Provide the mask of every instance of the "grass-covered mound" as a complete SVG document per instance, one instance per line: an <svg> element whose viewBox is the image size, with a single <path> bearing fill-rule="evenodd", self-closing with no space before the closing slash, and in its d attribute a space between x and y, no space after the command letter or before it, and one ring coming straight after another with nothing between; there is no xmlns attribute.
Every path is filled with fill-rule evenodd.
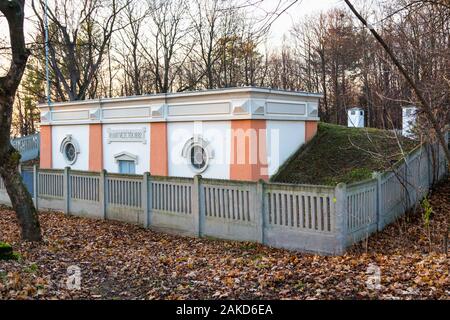
<svg viewBox="0 0 450 320"><path fill-rule="evenodd" d="M302 147L282 166L277 174L271 179L273 182L307 184L317 184L334 185L342 182L349 183L371 178L374 171L383 171L402 158L402 153L413 149L417 142L401 137L399 142L394 132L370 128L352 128L324 123L320 123L317 135L308 143Z"/></svg>

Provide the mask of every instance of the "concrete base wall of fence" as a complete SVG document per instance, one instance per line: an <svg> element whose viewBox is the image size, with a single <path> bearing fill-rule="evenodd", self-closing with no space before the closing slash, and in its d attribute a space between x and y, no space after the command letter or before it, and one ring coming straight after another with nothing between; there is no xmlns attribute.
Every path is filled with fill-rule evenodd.
<svg viewBox="0 0 450 320"><path fill-rule="evenodd" d="M77 216L89 218L99 219L103 219L99 204L95 202L91 202L83 201L72 199L70 205L70 213Z"/></svg>
<svg viewBox="0 0 450 320"><path fill-rule="evenodd" d="M199 236L196 226L196 222L192 216L184 216L172 214L153 213L152 217L152 222L150 226L155 230L162 231L167 231L168 233L175 234L194 236Z"/></svg>
<svg viewBox="0 0 450 320"><path fill-rule="evenodd" d="M227 223L221 220L212 218L205 218L205 230L202 235L224 239L244 241L258 242L258 231L256 225L251 223L245 224L235 223L229 222Z"/></svg>
<svg viewBox="0 0 450 320"><path fill-rule="evenodd" d="M42 210L46 210L63 211L65 210L65 203L63 199L50 198L46 197L39 197L38 200L38 208Z"/></svg>
<svg viewBox="0 0 450 320"><path fill-rule="evenodd" d="M106 214L106 219L124 222L137 225L143 226L144 224L144 219L142 210L136 209L132 209L124 207L112 207L107 209Z"/></svg>
<svg viewBox="0 0 450 320"><path fill-rule="evenodd" d="M22 174L34 179L24 179L38 209L60 210L65 213L89 218L115 220L182 235L203 236L233 240L256 242L275 247L324 254L338 255L344 253L346 248L380 230L402 215L424 197L432 184L448 174L446 160L442 149L423 145L411 152L405 160L400 162L390 171L374 175L373 179L348 185L341 184L336 187L307 185L297 185L206 179L197 176L193 178L157 177L147 173L143 175L125 175L76 171L31 168L21 167ZM11 205L3 183L0 178L0 203Z"/></svg>
<svg viewBox="0 0 450 320"><path fill-rule="evenodd" d="M274 247L300 251L305 252L309 252L328 255L338 255L343 253L340 241L337 235L333 234L319 234L312 232L304 232L300 233L294 230L285 230L277 228L270 228L265 231L265 239L264 244Z"/></svg>

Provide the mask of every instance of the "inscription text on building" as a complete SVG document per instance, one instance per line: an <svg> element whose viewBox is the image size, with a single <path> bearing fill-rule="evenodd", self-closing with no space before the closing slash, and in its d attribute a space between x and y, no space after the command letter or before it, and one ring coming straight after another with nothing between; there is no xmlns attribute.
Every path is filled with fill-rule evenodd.
<svg viewBox="0 0 450 320"><path fill-rule="evenodd" d="M140 142L144 144L146 143L146 128L143 128L139 129L108 129L108 137L107 141L108 143L115 142Z"/></svg>

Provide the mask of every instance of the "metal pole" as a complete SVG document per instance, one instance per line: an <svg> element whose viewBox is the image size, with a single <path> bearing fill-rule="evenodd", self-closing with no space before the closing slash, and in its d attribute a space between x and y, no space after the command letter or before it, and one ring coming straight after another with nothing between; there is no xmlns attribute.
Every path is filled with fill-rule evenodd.
<svg viewBox="0 0 450 320"><path fill-rule="evenodd" d="M45 3L44 17L45 47L45 58L46 70L47 94L47 102L49 106L51 103L50 81L49 68L49 43L48 22L48 0L46 0Z"/></svg>

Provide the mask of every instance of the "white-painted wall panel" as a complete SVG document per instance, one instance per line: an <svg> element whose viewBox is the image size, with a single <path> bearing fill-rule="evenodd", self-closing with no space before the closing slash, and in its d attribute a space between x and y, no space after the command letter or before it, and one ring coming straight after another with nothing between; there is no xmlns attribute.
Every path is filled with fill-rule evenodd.
<svg viewBox="0 0 450 320"><path fill-rule="evenodd" d="M270 102L268 102L267 105L267 109L266 109L268 114L284 114L301 115L305 115L306 113L306 104L292 103Z"/></svg>
<svg viewBox="0 0 450 320"><path fill-rule="evenodd" d="M191 167L190 160L182 156L182 151L187 141L197 134L202 136L209 144L214 153L214 157L209 160L208 168L200 174L206 178L230 179L231 125L231 121L205 121L203 122L174 122L168 123L168 167L170 176L192 177L198 173ZM133 155L137 156L136 173L141 174L145 172L151 172L150 163L150 124L103 124L103 157L104 167L108 172L117 173L119 168L114 156L122 152L127 152ZM269 176L275 174L279 168L299 147L305 143L305 121L267 121L267 135L268 171ZM70 133L78 143L81 151L76 162L71 168L77 170L89 170L89 125L75 125L73 126L56 126L52 127L53 159L53 168L62 169L68 165L60 151L60 146L63 139ZM107 143L108 129L141 129L145 128L145 137L146 143L123 141Z"/></svg>
<svg viewBox="0 0 450 320"><path fill-rule="evenodd" d="M104 167L108 172L117 173L119 172L119 165L115 160L114 156L122 152L127 152L133 155L137 156L136 174L142 174L145 172L150 172L150 124L143 124L113 124L103 125L103 161ZM145 143L141 142L128 142L130 141L112 142L108 143L108 129L118 129L122 130L133 129L141 129L145 127Z"/></svg>
<svg viewBox="0 0 450 320"><path fill-rule="evenodd" d="M214 152L214 158L210 159L208 167L201 175L206 178L229 179L230 172L229 163L229 159L231 148L231 140L230 136L231 124L229 121L212 121L208 122L176 122L168 123L168 149L169 171L169 176L190 177L194 177L197 173L191 166L189 160L182 156L182 151L187 141L193 137L194 133L201 136L210 143L211 148Z"/></svg>
<svg viewBox="0 0 450 320"><path fill-rule="evenodd" d="M305 143L305 121L267 121L266 125L267 131L267 142L268 164L268 169L269 177L276 173L280 166Z"/></svg>
<svg viewBox="0 0 450 320"><path fill-rule="evenodd" d="M62 169L68 166L75 170L89 170L89 125L74 125L72 126L52 126L52 163L54 169ZM72 135L72 137L78 144L80 153L78 155L77 160L74 164L70 165L66 162L64 156L60 151L62 141L66 138L67 135Z"/></svg>
<svg viewBox="0 0 450 320"><path fill-rule="evenodd" d="M230 104L227 102L220 103L197 104L177 105L168 105L168 116L187 116L200 115L223 114L228 114L230 111Z"/></svg>

